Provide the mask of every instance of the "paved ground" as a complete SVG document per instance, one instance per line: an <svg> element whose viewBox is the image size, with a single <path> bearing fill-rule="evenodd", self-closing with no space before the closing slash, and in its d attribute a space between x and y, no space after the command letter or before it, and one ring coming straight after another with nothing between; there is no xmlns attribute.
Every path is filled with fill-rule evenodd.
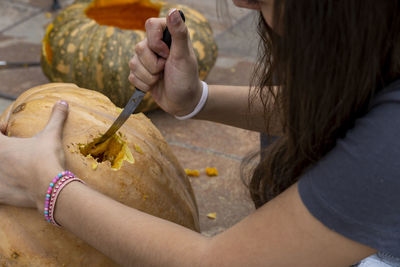
<svg viewBox="0 0 400 267"><path fill-rule="evenodd" d="M250 152L255 150L259 147L258 134L214 123L193 120L185 121L178 121L161 111L155 111L148 115L164 135L184 167L203 170L199 178L190 178L197 197L200 213L202 232L207 235L213 235L236 223L253 210L245 187L239 177L239 169L242 158ZM257 49L257 37L255 33L255 14L251 12L237 9L227 0L230 17L223 13L221 18L217 19L216 1L210 0L170 0L169 2L181 3L193 7L205 15L209 20L214 30L214 36L219 46L219 57L215 66L207 79L208 84L217 84L247 85L251 72ZM0 0L0 61L39 61L40 53L40 45L46 25L53 19L55 13L50 10L51 0ZM25 68L8 70L0 70L0 113L12 102L6 98L17 96L25 90L48 81L41 71L40 67ZM220 175L213 178L207 177L204 173L204 167L215 166L219 171ZM217 216L214 220L208 219L206 215L211 212L216 212ZM71 0L60 0L63 7L74 1Z"/></svg>

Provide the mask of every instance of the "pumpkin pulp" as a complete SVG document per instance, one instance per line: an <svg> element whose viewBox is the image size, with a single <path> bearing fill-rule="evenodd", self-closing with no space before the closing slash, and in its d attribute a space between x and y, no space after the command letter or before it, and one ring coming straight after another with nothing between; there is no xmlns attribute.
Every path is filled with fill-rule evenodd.
<svg viewBox="0 0 400 267"><path fill-rule="evenodd" d="M86 8L85 13L88 18L95 20L98 24L121 28L122 29L135 30L145 30L145 23L148 18L155 17L159 17L161 6L160 4L154 3L149 0L95 0Z"/></svg>
<svg viewBox="0 0 400 267"><path fill-rule="evenodd" d="M122 138L115 133L113 136L103 143L95 145L100 137L95 139L91 142L85 145L79 145L80 152L86 157L90 157L94 159L96 163L101 163L107 161L111 162L111 168L117 170L121 168L123 161L126 161L130 163L134 163L134 159L130 150L126 142L121 139Z"/></svg>

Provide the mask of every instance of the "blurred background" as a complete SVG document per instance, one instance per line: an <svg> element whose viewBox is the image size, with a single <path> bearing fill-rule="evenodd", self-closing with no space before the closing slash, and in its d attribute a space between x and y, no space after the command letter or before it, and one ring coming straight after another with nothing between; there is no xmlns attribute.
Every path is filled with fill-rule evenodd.
<svg viewBox="0 0 400 267"><path fill-rule="evenodd" d="M199 208L201 229L203 234L210 236L222 231L239 221L254 209L245 186L240 179L240 161L249 153L259 149L259 137L258 133L209 122L192 120L184 121L179 121L159 109L146 114L159 129L164 136L184 168L200 170L200 177L189 177L196 195ZM47 26L55 17L60 9L53 10L53 0L0 0L0 113L17 97L26 90L35 86L50 82L43 74L39 64L40 60L41 44ZM257 12L236 8L230 0L226 0L227 4L226 9L217 16L217 0L169 0L166 2L183 4L195 9L207 18L213 30L214 37L218 47L218 57L215 65L206 79L208 84L248 85L257 53L258 38L256 32ZM14 62L29 62L33 65L10 68L1 68L1 61ZM213 177L208 177L205 173L205 167L216 167L220 175ZM61 9L73 3L73 0L59 0L59 4ZM210 213L216 213L215 220L206 216Z"/></svg>

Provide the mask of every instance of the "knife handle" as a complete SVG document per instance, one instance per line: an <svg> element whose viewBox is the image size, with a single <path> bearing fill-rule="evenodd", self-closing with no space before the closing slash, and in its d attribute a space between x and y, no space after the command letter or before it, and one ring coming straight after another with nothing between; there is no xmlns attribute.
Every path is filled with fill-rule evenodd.
<svg viewBox="0 0 400 267"><path fill-rule="evenodd" d="M170 33L168 29L168 27L166 27L163 33L163 38L162 40L167 44L168 48L170 48L172 40L171 37ZM180 9L179 12L183 21L185 22L185 16L184 14Z"/></svg>

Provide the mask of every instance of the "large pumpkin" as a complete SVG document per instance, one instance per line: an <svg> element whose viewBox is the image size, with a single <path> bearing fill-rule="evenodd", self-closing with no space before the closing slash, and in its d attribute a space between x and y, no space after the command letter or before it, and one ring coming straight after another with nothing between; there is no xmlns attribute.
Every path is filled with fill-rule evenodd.
<svg viewBox="0 0 400 267"><path fill-rule="evenodd" d="M212 31L206 19L197 11L182 5L174 5L164 2L151 2L147 0L96 0L92 2L85 0L79 0L61 12L48 27L42 43L42 68L46 76L53 82L71 82L85 88L89 88L101 92L110 98L113 103L120 107L124 106L134 91L134 87L128 82L129 70L128 62L134 54L134 48L136 44L145 38L144 25L147 18L154 17L165 17L170 8L178 8L186 14L186 23L188 27L198 61L200 78L205 79L216 60L217 50L213 37ZM157 106L152 99L147 95L138 110L143 111L153 110Z"/></svg>
<svg viewBox="0 0 400 267"><path fill-rule="evenodd" d="M141 114L133 114L109 143L98 148L96 153L88 154L88 144L101 133L105 131L119 112L118 108L106 97L97 92L79 88L72 84L54 83L33 88L24 93L1 115L0 120L8 123L7 130L8 136L29 137L34 135L44 127L49 118L53 104L60 99L68 100L70 107L70 111L64 130L63 144L66 154L66 167L85 181L91 187L126 205L199 231L198 210L191 186L184 171L161 135L147 117ZM85 243L62 229L52 226L44 220L43 216L33 209L16 208L2 205L0 209L0 266L109 266L115 264L102 254ZM42 164L46 164L45 158Z"/></svg>

